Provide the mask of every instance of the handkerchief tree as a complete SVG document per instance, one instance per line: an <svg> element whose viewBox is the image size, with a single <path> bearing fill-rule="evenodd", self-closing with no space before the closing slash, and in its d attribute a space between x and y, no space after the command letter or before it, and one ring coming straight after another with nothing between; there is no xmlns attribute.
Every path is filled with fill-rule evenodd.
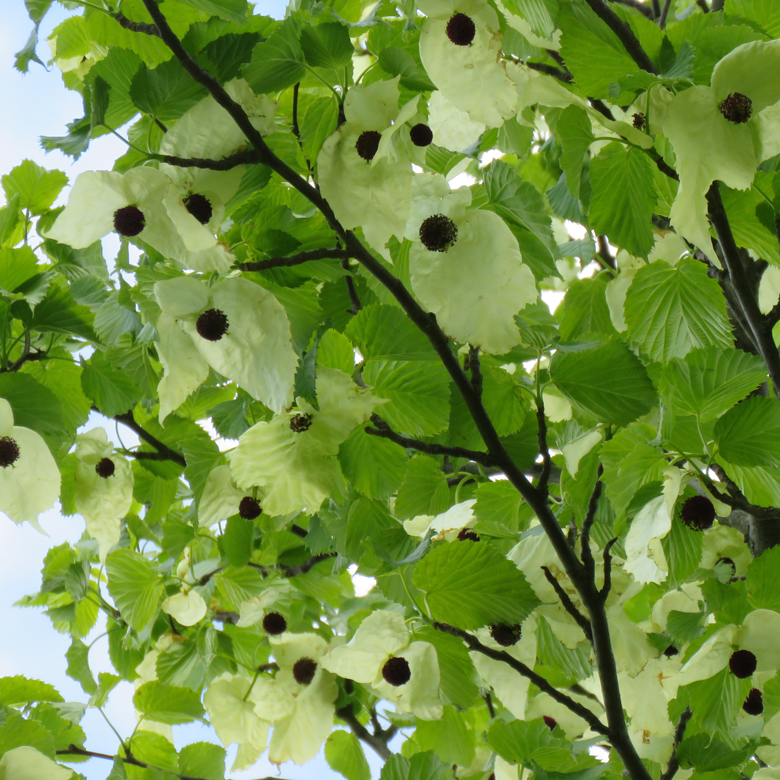
<svg viewBox="0 0 780 780"><path fill-rule="evenodd" d="M19 605L45 610L55 630L70 637L66 671L84 690L79 701L65 702L41 668L0 680L0 780L78 777L80 770L117 780L220 780L259 761L307 763L319 753L347 780L370 780L367 751L382 758L381 780L687 780L780 778L780 13L774 0L299 0L278 20L244 0L59 0L64 16L47 43L65 86L82 97L85 115L41 143L77 159L99 137L112 132L127 145L111 171L87 171L74 180L26 160L1 177L6 199L0 220L0 521L44 528L67 521L82 538L49 550L39 587ZM115 745L95 745L80 722L130 682L138 726ZM22 72L43 64L36 38L53 0L24 0L35 30L15 62ZM213 726L210 741L181 745L176 727L195 721ZM89 655L96 641L106 643L114 671L97 674ZM121 441L128 428L141 444Z"/></svg>

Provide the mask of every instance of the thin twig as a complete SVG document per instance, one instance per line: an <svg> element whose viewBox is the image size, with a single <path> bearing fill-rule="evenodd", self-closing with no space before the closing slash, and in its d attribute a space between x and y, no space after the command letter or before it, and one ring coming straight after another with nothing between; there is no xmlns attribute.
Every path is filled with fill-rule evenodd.
<svg viewBox="0 0 780 780"><path fill-rule="evenodd" d="M482 697L485 702L490 718L493 719L496 717L496 714L491 695L488 691Z"/></svg>
<svg viewBox="0 0 780 780"><path fill-rule="evenodd" d="M347 251L338 247L322 249L309 250L287 257L272 257L267 260L239 263L237 267L241 270L254 272L266 270L279 267L292 267L312 260L335 259L346 259L351 255Z"/></svg>
<svg viewBox="0 0 780 780"><path fill-rule="evenodd" d="M530 680L540 689L556 701L587 722L593 731L606 736L611 739L613 733L591 710L555 688L543 677L505 651L495 650L481 643L477 637L463 630L448 624L434 621L434 628L445 633L458 637L464 641L472 651L478 652L494 660L504 662L524 677Z"/></svg>
<svg viewBox="0 0 780 780"><path fill-rule="evenodd" d="M541 566L546 578L555 591L559 598L565 610L570 614L577 624L582 630L589 642L592 643L592 632L590 623L578 610L566 592L547 566Z"/></svg>
<svg viewBox="0 0 780 780"><path fill-rule="evenodd" d="M355 286L353 274L350 269L349 260L345 257L341 262L342 267L347 273L345 277L348 293L350 299L351 305L349 312L354 316L363 308Z"/></svg>
<svg viewBox="0 0 780 780"><path fill-rule="evenodd" d="M621 19L607 4L604 0L584 0L594 12L618 37L629 55L640 68L654 75L658 75L658 70L642 47L639 41L630 26Z"/></svg>
<svg viewBox="0 0 780 780"><path fill-rule="evenodd" d="M679 763L677 757L677 749L684 736L687 724L692 716L692 712L689 706L683 711L675 731L673 746L671 755L668 762L666 770L660 776L659 780L672 780L679 768Z"/></svg>
<svg viewBox="0 0 780 780"><path fill-rule="evenodd" d="M590 536L603 487L603 482L600 480L603 473L603 466L600 462L598 469L596 482L590 497L585 517L582 524L580 557L585 567L592 575L595 571L595 564L590 547Z"/></svg>
<svg viewBox="0 0 780 780"><path fill-rule="evenodd" d="M301 564L289 566L285 565L265 566L251 562L246 565L258 570L265 574L275 571L282 572L285 576L289 578L307 573L318 564L326 560L331 559L337 556L337 552L323 553L312 556Z"/></svg>
<svg viewBox="0 0 780 780"><path fill-rule="evenodd" d="M780 354L771 336L765 328L763 318L752 290L733 235L721 197L718 182L714 182L707 193L707 199L709 206L709 218L718 238L725 266L729 274L730 282L749 327L752 338L758 352L766 365L775 395L780 398Z"/></svg>
<svg viewBox="0 0 780 780"><path fill-rule="evenodd" d="M601 260L605 266L613 271L617 269L616 258L611 254L606 236L602 235L597 235L597 246L598 248L597 255Z"/></svg>
<svg viewBox="0 0 780 780"><path fill-rule="evenodd" d="M132 411L128 411L127 413L115 415L112 419L123 424L135 432L141 440L155 448L163 457L160 459L166 459L175 462L185 468L187 464L185 457L169 447L144 429L134 418ZM92 410L102 413L96 406L92 406ZM139 457L137 453L133 453L135 457Z"/></svg>
<svg viewBox="0 0 780 780"><path fill-rule="evenodd" d="M568 84L572 82L573 78L571 74L553 66L542 63L539 63L531 61L526 61L525 64L529 69L546 74Z"/></svg>
<svg viewBox="0 0 780 780"><path fill-rule="evenodd" d="M707 5L705 0L696 0L697 4L702 11L706 14L710 12L710 8Z"/></svg>
<svg viewBox="0 0 780 780"><path fill-rule="evenodd" d="M392 754L386 742L382 737L371 734L359 721L354 714L352 702L336 711L336 715L346 723L357 737L372 748L382 759L386 760L390 758Z"/></svg>
<svg viewBox="0 0 780 780"><path fill-rule="evenodd" d="M304 150L299 124L298 113L300 82L296 82L293 89L292 120L292 131L296 138L299 148L307 166L309 176L313 178L314 173L312 165Z"/></svg>
<svg viewBox="0 0 780 780"><path fill-rule="evenodd" d="M156 25L142 22L136 22L129 19L120 12L114 15L113 18L124 28L132 32L140 33L156 37L161 37L158 29Z"/></svg>
<svg viewBox="0 0 780 780"><path fill-rule="evenodd" d="M653 14L653 18L657 20L660 16L661 11L660 0L652 0Z"/></svg>
<svg viewBox="0 0 780 780"><path fill-rule="evenodd" d="M603 602L606 602L611 588L611 549L618 540L616 536L610 540L605 546L603 553L603 557L604 571L602 588L600 589L599 594Z"/></svg>
<svg viewBox="0 0 780 780"><path fill-rule="evenodd" d="M260 163L260 159L256 150L250 149L236 153L220 160L201 158L184 158L176 156L153 153L146 154L151 159L178 167L187 167L220 171L226 171L243 165Z"/></svg>
<svg viewBox="0 0 780 780"><path fill-rule="evenodd" d="M469 347L468 362L472 385L476 393L481 397L483 389L483 379L479 356L479 347Z"/></svg>
<svg viewBox="0 0 780 780"><path fill-rule="evenodd" d="M489 455L484 452L474 451L459 447L454 447L425 442L403 436L393 431L383 419L374 414L370 419L376 428L364 428L367 434L387 439L406 448L433 455L446 455L457 458L464 458L488 466L494 465Z"/></svg>
<svg viewBox="0 0 780 780"><path fill-rule="evenodd" d="M542 457L542 470L537 485L537 489L546 497L548 494L548 482L552 466L552 458L549 449L547 439L547 427L543 397L540 392L536 400L537 409L536 412L538 430L537 435L539 451Z"/></svg>
<svg viewBox="0 0 780 780"><path fill-rule="evenodd" d="M662 12L659 21L659 26L662 30L665 29L667 18L670 8L671 4L671 0L665 0Z"/></svg>

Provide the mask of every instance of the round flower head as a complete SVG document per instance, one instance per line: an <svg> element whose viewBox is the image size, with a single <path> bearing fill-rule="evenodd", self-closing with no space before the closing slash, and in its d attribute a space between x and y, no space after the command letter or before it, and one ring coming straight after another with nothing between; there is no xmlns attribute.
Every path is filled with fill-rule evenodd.
<svg viewBox="0 0 780 780"><path fill-rule="evenodd" d="M28 746L20 746L7 751L0 760L0 780L39 780L44 777L48 780L69 780L73 775L73 770L58 764L36 749Z"/></svg>
<svg viewBox="0 0 780 780"><path fill-rule="evenodd" d="M203 374L203 363L234 381L254 398L277 412L290 405L297 358L291 342L291 329L285 310L271 293L249 280L233 277L225 279L210 287L192 277L177 277L155 283L155 295L164 314L178 321L181 328L191 339L200 358L200 366L190 347L182 354L171 351L181 340L171 337L170 323L162 323L166 340L157 343L168 375L176 376L181 372L185 380L171 380L171 389L192 387L194 378ZM164 396L170 388L166 384L161 390L161 407L164 402L166 410L172 409L171 400ZM182 394L180 389L174 398L178 401Z"/></svg>
<svg viewBox="0 0 780 780"><path fill-rule="evenodd" d="M60 471L47 445L39 434L27 428L15 426L11 406L4 398L0 398L0 512L4 513L17 524L27 521L40 531L37 519L39 515L53 506L60 494Z"/></svg>
<svg viewBox="0 0 780 780"><path fill-rule="evenodd" d="M428 16L420 38L420 54L423 65L431 80L450 102L469 115L471 119L491 127L497 127L516 113L517 93L513 83L507 74L506 63L501 59L502 37L497 14L485 0L420 0L417 7Z"/></svg>
<svg viewBox="0 0 780 780"><path fill-rule="evenodd" d="M748 715L761 715L764 709L762 692L756 688L751 689L742 706L742 708Z"/></svg>
<svg viewBox="0 0 780 780"><path fill-rule="evenodd" d="M334 675L324 669L320 662L328 644L321 638L313 634L284 634L280 639L271 638L272 653L280 669L274 680L260 678L257 682L258 692L253 697L256 715L274 723L268 757L271 762L278 763L291 760L300 765L314 758L333 727L334 705L338 692Z"/></svg>
<svg viewBox="0 0 780 780"><path fill-rule="evenodd" d="M350 89L344 103L345 122L325 141L317 160L319 181L322 192L345 228L362 227L368 241L377 251L381 251L392 234L401 237L408 215L412 177L411 160L405 155L396 155L393 146L394 136L416 111L417 97L399 112L399 78Z"/></svg>
<svg viewBox="0 0 780 780"><path fill-rule="evenodd" d="M490 354L507 353L520 342L520 335L514 319L515 314L538 297L533 272L523 262L517 242L510 229L496 213L481 209L468 209L472 195L467 188L451 191L443 176L415 176L414 198L405 236L413 241L409 258L412 288L419 301L434 314L445 333L458 342L475 346Z"/></svg>
<svg viewBox="0 0 780 780"><path fill-rule="evenodd" d="M238 447L228 455L235 483L245 491L256 485L264 489L263 510L272 517L302 510L314 514L326 498L339 491L342 479L336 456L340 445L357 425L367 421L374 407L384 401L357 386L348 375L335 369L320 367L317 371L317 394L319 409L315 409L302 399L298 399L299 411L279 415L270 421L258 423L241 436Z"/></svg>
<svg viewBox="0 0 780 780"><path fill-rule="evenodd" d="M760 113L780 100L780 40L751 42L738 46L717 63L712 73L711 86L694 86L676 95L669 104L663 130L674 148L680 183L676 198L671 210L670 219L677 232L706 252L711 251L705 194L713 181L718 180L732 188L745 189L751 186L757 165L773 153L778 141L776 122L764 123Z"/></svg>
<svg viewBox="0 0 780 780"><path fill-rule="evenodd" d="M712 526L716 516L715 508L711 500L705 496L697 495L685 500L680 511L680 516L683 521L691 530L702 531Z"/></svg>
<svg viewBox="0 0 780 780"><path fill-rule="evenodd" d="M242 519L249 520L253 520L259 517L262 512L261 506L257 499L251 496L244 496L239 503L239 514Z"/></svg>
<svg viewBox="0 0 780 780"><path fill-rule="evenodd" d="M131 465L125 457L116 453L103 428L96 428L77 436L75 454L78 461L75 476L75 509L84 517L88 534L98 541L100 561L104 562L109 551L119 542L121 531L121 522L132 506L134 481Z"/></svg>
<svg viewBox="0 0 780 780"><path fill-rule="evenodd" d="M755 654L748 650L741 649L734 652L729 659L729 669L735 676L741 679L749 677L756 671L757 661Z"/></svg>
<svg viewBox="0 0 780 780"><path fill-rule="evenodd" d="M287 621L282 615L277 612L269 612L264 616L262 623L263 629L271 636L277 636L283 633L287 630Z"/></svg>
<svg viewBox="0 0 780 780"><path fill-rule="evenodd" d="M345 645L333 647L321 661L322 665L339 676L372 686L382 697L395 703L399 710L412 712L422 720L438 720L443 712L439 696L439 668L435 649L427 642L411 642L403 616L387 610L377 610L363 620L352 639Z"/></svg>

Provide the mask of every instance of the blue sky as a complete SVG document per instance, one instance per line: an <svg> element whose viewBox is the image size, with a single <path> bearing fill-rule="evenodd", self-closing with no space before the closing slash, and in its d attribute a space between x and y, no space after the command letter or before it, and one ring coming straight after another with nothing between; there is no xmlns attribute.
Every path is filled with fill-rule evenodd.
<svg viewBox="0 0 780 780"><path fill-rule="evenodd" d="M71 181L84 170L109 169L124 149L120 140L107 135L92 143L89 150L75 164L60 152L44 153L37 140L43 135L64 135L66 123L83 115L81 97L65 89L57 69L46 70L33 62L30 73L23 75L13 70L13 54L25 44L32 26L27 16L23 0L4 0L0 40L0 84L3 96L3 113L0 122L0 174L6 173L26 157L46 167L64 170ZM53 683L67 700L86 701L80 686L66 675L65 655L70 643L68 637L58 634L41 610L12 607L18 599L39 589L41 561L49 548L65 541L76 542L83 532L83 521L79 516L65 518L54 509L40 518L48 536L41 535L28 525L16 526L0 512L0 677L21 674ZM131 684L120 685L113 693L104 712L121 735L128 736L135 726ZM89 710L83 722L90 750L113 753L118 740L97 710ZM331 771L321 756L300 769L291 764L281 766L281 776L295 780L341 778ZM219 742L211 729L201 725L174 727L177 748L194 741ZM67 13L56 4L41 27L39 55L45 62L49 55L46 38ZM110 671L105 638L96 640L89 656L93 672ZM90 780L106 778L112 764L93 760L78 768ZM277 774L276 767L263 760L250 771L228 775L237 778L251 778ZM285 6L282 0L261 1L257 3L257 11L281 18ZM116 442L113 424L95 416L85 428L103 424ZM379 775L380 761L369 748L366 753L375 776ZM128 447L133 443L133 435L125 428L121 437ZM87 641L97 638L103 629L96 629ZM231 749L228 760L228 767L235 751Z"/></svg>

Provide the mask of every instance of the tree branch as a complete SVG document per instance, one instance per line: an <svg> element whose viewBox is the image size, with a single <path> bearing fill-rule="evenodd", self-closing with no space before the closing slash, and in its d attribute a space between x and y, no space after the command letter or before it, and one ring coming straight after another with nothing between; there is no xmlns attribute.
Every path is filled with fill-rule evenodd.
<svg viewBox="0 0 780 780"><path fill-rule="evenodd" d="M734 291L742 311L750 329L750 333L759 354L766 364L776 398L780 396L780 354L772 339L771 332L767 332L757 301L752 291L721 199L718 182L714 182L707 193L707 199L709 206L709 218L717 235L723 257L724 264L729 274L729 283Z"/></svg>
<svg viewBox="0 0 780 780"><path fill-rule="evenodd" d="M304 150L300 130L298 118L298 110L299 98L300 82L296 82L293 89L292 120L292 130L297 142L302 155L306 163L309 174L312 179L314 174L312 165Z"/></svg>
<svg viewBox="0 0 780 780"><path fill-rule="evenodd" d="M594 713L586 707L555 688L543 677L505 651L495 650L481 643L477 637L463 630L445 623L434 622L434 628L443 632L462 639L472 651L478 652L494 660L504 662L520 674L530 680L540 689L556 701L587 722L592 730L606 736L611 739L611 729L604 725Z"/></svg>
<svg viewBox="0 0 780 780"><path fill-rule="evenodd" d="M354 316L363 308L355 286L353 276L350 269L348 258L345 257L341 262L342 267L347 273L345 279L351 304L350 313Z"/></svg>
<svg viewBox="0 0 780 780"><path fill-rule="evenodd" d="M337 556L335 551L330 553L322 553L312 556L301 564L289 566L285 565L265 566L251 562L246 565L258 570L265 574L275 571L280 571L288 578L308 573L315 566L319 563Z"/></svg>
<svg viewBox="0 0 780 780"><path fill-rule="evenodd" d="M654 19L653 11L639 0L609 0L612 2L624 5L632 8L638 11L650 20Z"/></svg>
<svg viewBox="0 0 780 780"><path fill-rule="evenodd" d="M126 764L146 769L151 769L157 772L170 774L182 780L204 780L204 778L181 774L168 770L164 770L156 766L137 759L132 756L124 757L120 755L112 755L93 751L89 751L79 747L74 744L70 744L68 748L55 751L56 755L61 756L76 756L90 758L96 758L113 761L118 758ZM283 780L283 778L273 777L266 777L261 780Z"/></svg>
<svg viewBox="0 0 780 780"><path fill-rule="evenodd" d="M156 25L143 22L136 22L129 19L120 12L114 15L113 18L124 28L132 32L140 33L156 37L161 37L160 33Z"/></svg>
<svg viewBox="0 0 780 780"><path fill-rule="evenodd" d="M524 64L530 69L553 77L563 82L568 84L573 81L572 75L566 71L544 63L538 63L530 61L526 61Z"/></svg>
<svg viewBox="0 0 780 780"><path fill-rule="evenodd" d="M608 597L611 587L611 548L618 540L617 536L608 542L603 551L603 557L604 571L602 588L600 589L599 594L603 602L605 603Z"/></svg>
<svg viewBox="0 0 780 780"><path fill-rule="evenodd" d="M547 428L543 398L540 392L536 400L537 409L536 413L538 430L537 435L539 451L542 457L542 470L537 485L537 490L541 492L545 497L548 495L548 482L552 466L552 460L547 441Z"/></svg>
<svg viewBox="0 0 780 780"><path fill-rule="evenodd" d="M479 357L479 347L469 347L468 363L472 385L476 393L481 397L483 389L483 379Z"/></svg>
<svg viewBox="0 0 780 780"><path fill-rule="evenodd" d="M335 259L340 259L344 260L350 257L350 253L339 247L328 248L304 251L288 257L273 257L267 260L240 263L236 266L243 271L262 271L279 267L292 267L312 260Z"/></svg>
<svg viewBox="0 0 780 780"><path fill-rule="evenodd" d="M220 171L230 170L241 165L256 164L260 162L259 156L256 150L250 149L236 153L220 160L201 158L184 158L176 156L153 153L147 154L149 158L177 167L188 167Z"/></svg>
<svg viewBox="0 0 780 780"><path fill-rule="evenodd" d="M671 755L666 769L661 775L659 780L672 780L679 768L679 764L677 758L677 749L684 736L688 722L692 716L692 712L689 706L682 714L675 731L673 746Z"/></svg>
<svg viewBox="0 0 780 780"><path fill-rule="evenodd" d="M671 0L665 0L662 12L660 18L659 22L659 26L662 30L665 29L667 17L670 9L671 4Z"/></svg>
<svg viewBox="0 0 780 780"><path fill-rule="evenodd" d="M126 413L115 415L112 419L123 424L135 432L141 440L155 448L159 454L159 458L150 453L149 459L155 459L170 460L186 468L187 463L185 457L169 447L144 429L141 425L137 423L131 410ZM134 456L143 459L146 455L139 453L133 453ZM92 406L92 410L102 414L102 413L96 406Z"/></svg>
<svg viewBox="0 0 780 780"><path fill-rule="evenodd" d="M376 428L364 428L367 434L387 439L406 448L434 455L446 455L457 458L464 458L488 466L494 465L490 457L487 453L426 442L402 436L391 429L389 425L375 413L370 419Z"/></svg>
<svg viewBox="0 0 780 780"><path fill-rule="evenodd" d="M642 47L639 41L630 26L626 23L602 0L584 0L599 18L617 35L629 55L640 68L654 75L658 75L658 70Z"/></svg>
<svg viewBox="0 0 780 780"><path fill-rule="evenodd" d="M579 611L561 585L552 573L547 566L541 566L546 578L557 594L564 608L572 617L581 629L590 643L593 641L591 627L589 622Z"/></svg>
<svg viewBox="0 0 780 780"><path fill-rule="evenodd" d="M593 577L595 571L595 564L590 546L590 536L603 487L603 482L600 480L603 473L603 466L600 462L598 469L596 482L589 501L581 531L581 545L580 556L584 565Z"/></svg>
<svg viewBox="0 0 780 780"><path fill-rule="evenodd" d="M372 748L382 759L386 760L390 758L392 754L384 738L370 733L359 721L354 714L352 702L346 706L336 710L336 715L344 721L358 738Z"/></svg>

